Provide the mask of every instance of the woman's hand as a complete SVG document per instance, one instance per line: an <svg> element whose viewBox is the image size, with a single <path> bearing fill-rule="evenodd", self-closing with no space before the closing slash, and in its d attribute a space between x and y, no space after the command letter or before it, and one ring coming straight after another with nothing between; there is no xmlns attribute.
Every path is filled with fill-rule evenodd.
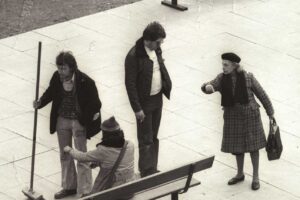
<svg viewBox="0 0 300 200"><path fill-rule="evenodd" d="M273 124L275 121L274 115L270 115L269 118L270 122Z"/></svg>
<svg viewBox="0 0 300 200"><path fill-rule="evenodd" d="M208 84L205 86L205 90L207 93L211 93L215 92L215 91L212 85L211 84Z"/></svg>

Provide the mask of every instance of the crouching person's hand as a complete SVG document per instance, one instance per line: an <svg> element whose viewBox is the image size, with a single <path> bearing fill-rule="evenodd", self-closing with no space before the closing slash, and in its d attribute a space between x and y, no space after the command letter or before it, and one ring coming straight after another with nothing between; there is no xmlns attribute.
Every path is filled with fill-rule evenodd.
<svg viewBox="0 0 300 200"><path fill-rule="evenodd" d="M65 146L64 148L64 152L67 153L68 153L73 149L69 146Z"/></svg>

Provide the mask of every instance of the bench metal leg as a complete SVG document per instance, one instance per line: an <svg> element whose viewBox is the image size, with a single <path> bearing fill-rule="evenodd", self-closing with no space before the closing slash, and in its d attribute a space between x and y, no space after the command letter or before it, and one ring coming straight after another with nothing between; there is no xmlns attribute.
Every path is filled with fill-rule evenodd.
<svg viewBox="0 0 300 200"><path fill-rule="evenodd" d="M178 10L183 11L187 10L189 8L179 5L177 2L177 0L172 0L171 2L167 0L163 0L161 3L164 5Z"/></svg>
<svg viewBox="0 0 300 200"><path fill-rule="evenodd" d="M178 200L179 198L178 197L178 193L176 192L177 193L172 193L171 196L171 200Z"/></svg>

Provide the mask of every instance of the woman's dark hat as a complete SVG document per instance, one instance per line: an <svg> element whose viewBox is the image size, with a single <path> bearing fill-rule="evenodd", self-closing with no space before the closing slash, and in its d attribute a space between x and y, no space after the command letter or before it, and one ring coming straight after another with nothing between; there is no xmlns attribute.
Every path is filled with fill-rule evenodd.
<svg viewBox="0 0 300 200"><path fill-rule="evenodd" d="M221 58L224 60L228 60L232 62L239 63L240 63L241 59L239 56L234 53L228 52L230 53L225 53L221 55Z"/></svg>

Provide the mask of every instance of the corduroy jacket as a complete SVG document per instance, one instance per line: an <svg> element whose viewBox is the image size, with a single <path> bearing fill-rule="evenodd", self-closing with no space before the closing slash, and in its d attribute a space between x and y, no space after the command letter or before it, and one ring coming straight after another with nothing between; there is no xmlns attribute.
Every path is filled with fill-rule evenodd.
<svg viewBox="0 0 300 200"><path fill-rule="evenodd" d="M80 108L81 113L78 120L80 124L86 128L87 133L87 139L93 136L100 131L101 117L100 109L102 104L99 98L97 89L94 81L89 77L85 74L78 70L76 70L75 75L75 84L77 97ZM52 106L50 116L50 133L52 134L56 131L56 127L58 115L58 110L62 100L63 85L60 79L58 72L56 71L51 78L49 86L43 94L40 99L41 103L39 109L45 107L48 103L52 102ZM99 118L93 121L93 118L96 113L99 113Z"/></svg>

